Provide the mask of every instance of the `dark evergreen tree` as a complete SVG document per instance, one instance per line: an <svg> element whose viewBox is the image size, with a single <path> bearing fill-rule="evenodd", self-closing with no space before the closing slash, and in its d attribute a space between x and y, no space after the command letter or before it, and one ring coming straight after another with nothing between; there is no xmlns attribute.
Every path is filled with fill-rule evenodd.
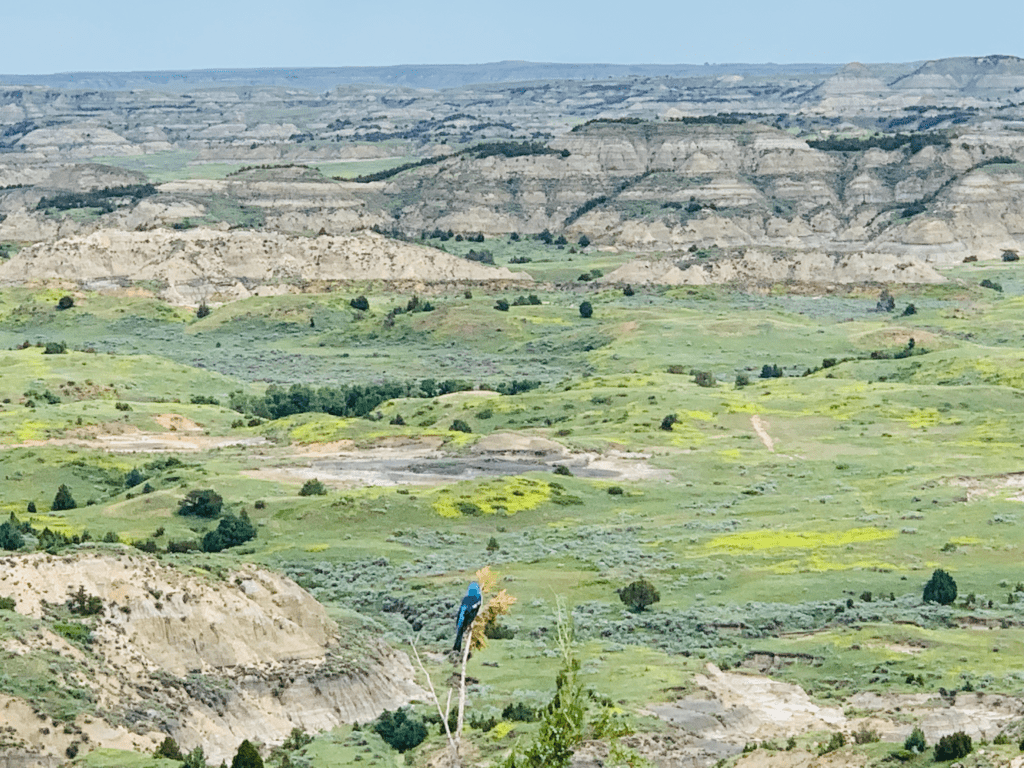
<svg viewBox="0 0 1024 768"><path fill-rule="evenodd" d="M944 569L936 569L925 586L923 592L923 599L927 602L936 602L943 605L953 604L957 596L957 586L955 581Z"/></svg>
<svg viewBox="0 0 1024 768"><path fill-rule="evenodd" d="M72 496L70 489L65 484L59 486L50 510L57 511L75 509L77 504Z"/></svg>
<svg viewBox="0 0 1024 768"><path fill-rule="evenodd" d="M19 550L24 544L24 539L18 525L9 520L0 525L0 549L11 551Z"/></svg>
<svg viewBox="0 0 1024 768"><path fill-rule="evenodd" d="M593 307L589 301L583 301L579 306L579 313L582 318L588 318L592 317L593 313Z"/></svg>
<svg viewBox="0 0 1024 768"><path fill-rule="evenodd" d="M215 518L222 512L223 500L221 496L211 489L189 491L185 498L179 501L178 514L185 516L194 516L206 518Z"/></svg>
<svg viewBox="0 0 1024 768"><path fill-rule="evenodd" d="M219 552L225 549L239 545L256 538L256 530L244 510L239 518L229 514L225 515L219 522L217 529L207 532L202 540L202 549L207 552Z"/></svg>
<svg viewBox="0 0 1024 768"><path fill-rule="evenodd" d="M264 768L263 761L255 747L248 741L248 740L244 740L240 745L236 754L232 760L231 768Z"/></svg>
<svg viewBox="0 0 1024 768"><path fill-rule="evenodd" d="M660 601L660 594L651 582L645 579L641 578L618 590L619 599L634 612L641 613L650 605Z"/></svg>

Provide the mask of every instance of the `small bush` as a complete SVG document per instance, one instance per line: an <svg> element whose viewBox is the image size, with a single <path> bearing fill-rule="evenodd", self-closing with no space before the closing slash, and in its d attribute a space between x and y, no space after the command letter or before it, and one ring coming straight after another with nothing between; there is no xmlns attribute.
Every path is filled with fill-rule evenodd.
<svg viewBox="0 0 1024 768"><path fill-rule="evenodd" d="M50 510L57 511L75 509L77 505L68 486L63 484L59 486Z"/></svg>
<svg viewBox="0 0 1024 768"><path fill-rule="evenodd" d="M494 552L500 549L499 543L496 538L497 537L491 536L488 541L485 549L489 552Z"/></svg>
<svg viewBox="0 0 1024 768"><path fill-rule="evenodd" d="M302 486L299 492L299 496L320 496L327 495L328 491L327 487L320 481L314 478L306 481Z"/></svg>
<svg viewBox="0 0 1024 768"><path fill-rule="evenodd" d="M905 750L920 754L924 752L927 747L927 745L923 731L919 728L915 727L905 740L903 746Z"/></svg>
<svg viewBox="0 0 1024 768"><path fill-rule="evenodd" d="M944 569L936 569L925 586L923 592L923 601L928 602L935 602L944 605L951 605L957 597L957 586L955 581Z"/></svg>
<svg viewBox="0 0 1024 768"><path fill-rule="evenodd" d="M641 613L649 606L660 601L660 592L647 580L642 578L632 582L626 586L617 590L620 600L635 613Z"/></svg>
<svg viewBox="0 0 1024 768"><path fill-rule="evenodd" d="M750 384L750 380L748 375L744 373L738 373L735 378L735 387L738 389L748 386Z"/></svg>
<svg viewBox="0 0 1024 768"><path fill-rule="evenodd" d="M619 486L610 486L607 491L609 495L624 495L624 489Z"/></svg>
<svg viewBox="0 0 1024 768"><path fill-rule="evenodd" d="M1014 262L1019 261L1020 258L1017 252L1012 250L1004 250L1001 255L1002 262Z"/></svg>
<svg viewBox="0 0 1024 768"><path fill-rule="evenodd" d="M47 342L44 348L43 354L51 355L56 354L66 354L67 350L67 345L63 342Z"/></svg>
<svg viewBox="0 0 1024 768"><path fill-rule="evenodd" d="M973 751L973 746L971 738L964 731L960 731L941 737L934 749L934 758L936 762L940 762L958 759L966 756Z"/></svg>
<svg viewBox="0 0 1024 768"><path fill-rule="evenodd" d="M880 741L880 734L875 730L864 727L853 733L852 736L854 743L859 744L863 744L872 743Z"/></svg>
<svg viewBox="0 0 1024 768"><path fill-rule="evenodd" d="M365 311L369 310L369 304L368 300L365 296L361 295L352 299L351 299L349 303L352 308L361 311Z"/></svg>
<svg viewBox="0 0 1024 768"><path fill-rule="evenodd" d="M64 310L72 308L74 305L74 298L68 295L63 295L59 300L56 307L60 310Z"/></svg>
<svg viewBox="0 0 1024 768"><path fill-rule="evenodd" d="M507 721L520 722L534 722L538 716L534 708L522 702L507 705L502 712L502 719Z"/></svg>
<svg viewBox="0 0 1024 768"><path fill-rule="evenodd" d="M16 601L13 597L9 597L0 597L0 610L11 611L15 611Z"/></svg>
<svg viewBox="0 0 1024 768"><path fill-rule="evenodd" d="M15 551L21 548L24 544L24 538L18 525L9 519L0 525L0 549L8 551Z"/></svg>
<svg viewBox="0 0 1024 768"><path fill-rule="evenodd" d="M506 312L509 310L509 304L507 300L503 299L498 299L493 308L499 311Z"/></svg>
<svg viewBox="0 0 1024 768"><path fill-rule="evenodd" d="M178 514L185 516L193 516L205 518L214 518L220 515L223 505L223 498L210 488L205 490L191 490L179 503Z"/></svg>
<svg viewBox="0 0 1024 768"><path fill-rule="evenodd" d="M168 735L156 749L154 753L155 757L161 757L182 762L185 758L180 749L175 739Z"/></svg>
<svg viewBox="0 0 1024 768"><path fill-rule="evenodd" d="M623 295L628 297L633 296L635 292L631 285L627 284L623 289Z"/></svg>
<svg viewBox="0 0 1024 768"><path fill-rule="evenodd" d="M484 634L488 639L501 640L507 640L514 639L515 635L515 631L495 621L491 621L484 625Z"/></svg>
<svg viewBox="0 0 1024 768"><path fill-rule="evenodd" d="M1003 288L1001 284L986 278L981 281L979 285L982 287L990 289L998 292L1002 292Z"/></svg>
<svg viewBox="0 0 1024 768"><path fill-rule="evenodd" d="M256 538L256 530L249 519L247 514L243 511L239 517L229 514L225 515L219 522L217 529L207 532L202 540L202 549L206 552L219 552L225 549L236 546Z"/></svg>
<svg viewBox="0 0 1024 768"><path fill-rule="evenodd" d="M196 318L201 319L207 317L211 312L210 308L204 299L199 305L196 310Z"/></svg>
<svg viewBox="0 0 1024 768"><path fill-rule="evenodd" d="M693 370L692 374L694 378L694 383L701 387L709 388L716 386L716 382L713 372L707 371Z"/></svg>
<svg viewBox="0 0 1024 768"><path fill-rule="evenodd" d="M660 429L666 431L672 431L674 424L678 422L678 417L674 414L667 414L663 419L660 425Z"/></svg>
<svg viewBox="0 0 1024 768"><path fill-rule="evenodd" d="M592 317L593 313L593 307L589 301L583 301L579 306L579 312L581 317L585 319Z"/></svg>
<svg viewBox="0 0 1024 768"><path fill-rule="evenodd" d="M102 599L95 595L88 594L85 590L84 585L80 585L77 591L72 592L69 596L67 603L68 610L73 614L84 616L90 616L100 614L103 610L103 606Z"/></svg>
<svg viewBox="0 0 1024 768"><path fill-rule="evenodd" d="M840 732L836 732L832 734L829 743L820 746L818 750L819 756L835 751L845 746L846 742L845 736Z"/></svg>
<svg viewBox="0 0 1024 768"><path fill-rule="evenodd" d="M399 709L394 712L385 710L371 725L372 729L387 743L393 748L400 752L405 752L417 746L425 740L428 734L427 728L421 719L405 709Z"/></svg>
<svg viewBox="0 0 1024 768"><path fill-rule="evenodd" d="M570 477L574 475L567 466L563 465L558 465L554 468L553 473L557 475Z"/></svg>

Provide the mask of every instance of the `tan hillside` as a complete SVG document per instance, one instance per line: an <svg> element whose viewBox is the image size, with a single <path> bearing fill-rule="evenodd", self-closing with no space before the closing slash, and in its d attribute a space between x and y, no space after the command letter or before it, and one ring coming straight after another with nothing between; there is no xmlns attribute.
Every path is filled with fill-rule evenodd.
<svg viewBox="0 0 1024 768"><path fill-rule="evenodd" d="M95 716L80 715L70 727L43 732L30 704L11 697L4 699L8 743L37 754L60 756L70 744L88 739L91 745L150 751L169 733L187 750L201 745L213 764L230 757L242 739L256 737L269 744L280 743L294 727L320 731L345 722L367 721L420 695L409 660L373 637L339 629L316 600L289 579L249 565L234 571L185 573L138 554L107 549L59 557L44 554L4 557L0 583L0 596L15 598L17 613L38 619L53 611L46 604L62 606L78 587L101 599L103 607L92 629L92 642L87 651L37 623L28 631L8 635L1 648L5 654L30 655L53 651L74 664L62 665L52 684L70 691L86 689L95 704Z"/></svg>
<svg viewBox="0 0 1024 768"><path fill-rule="evenodd" d="M182 231L158 230L143 232L104 230L85 236L75 236L28 247L0 266L0 283L17 283L40 279L63 279L84 282L109 280L165 282L169 285L206 283L222 289L242 281L256 284L297 280L318 281L365 280L413 280L423 282L529 280L529 275L462 259L435 249L396 241L368 231L342 236L302 237L255 231L222 231L202 228Z"/></svg>

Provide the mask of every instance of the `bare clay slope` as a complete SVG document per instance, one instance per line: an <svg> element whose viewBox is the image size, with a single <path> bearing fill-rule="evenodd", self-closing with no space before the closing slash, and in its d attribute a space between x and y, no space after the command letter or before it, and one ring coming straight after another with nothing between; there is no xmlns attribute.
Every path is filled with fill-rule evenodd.
<svg viewBox="0 0 1024 768"><path fill-rule="evenodd" d="M436 166L399 175L382 188L382 197L412 199L400 212L399 225L411 234L434 227L498 234L511 231L565 231L572 238L585 233L592 241L637 250L682 250L689 247L776 248L794 251L875 252L914 257L933 264L959 263L967 255L996 259L1002 250L1024 247L1024 137L1010 133L965 132L944 144L848 152L818 150L785 132L762 125L600 122L577 129L550 144L569 153L523 157L453 158Z"/></svg>
<svg viewBox="0 0 1024 768"><path fill-rule="evenodd" d="M266 232L196 229L184 231L158 230L143 232L104 230L84 236L75 236L26 248L0 266L0 283L18 283L38 279L68 279L84 283L107 279L163 281L171 286L204 282L224 289L242 281L253 284L300 280L318 281L365 280L411 280L428 282L513 280L530 278L524 274L461 259L435 249L403 243L367 231L345 236L300 237Z"/></svg>
<svg viewBox="0 0 1024 768"><path fill-rule="evenodd" d="M168 733L190 749L200 744L213 762L226 759L241 740L255 736L268 743L280 743L294 727L320 731L347 722L371 720L385 708L395 708L420 695L408 659L371 637L341 632L320 604L291 580L249 565L219 578L210 574L187 574L136 554L106 551L55 557L44 554L5 558L0 576L0 595L16 599L18 612L40 619L49 613L46 603L60 605L79 587L101 599L104 607L92 630L92 644L84 651L45 629L6 642L4 650L25 655L47 647L77 661L82 671L65 682L90 689L99 717L82 716L64 733L41 738L38 721L26 704L10 699L8 720L23 748L38 754L60 755L82 730L95 745L150 750Z"/></svg>

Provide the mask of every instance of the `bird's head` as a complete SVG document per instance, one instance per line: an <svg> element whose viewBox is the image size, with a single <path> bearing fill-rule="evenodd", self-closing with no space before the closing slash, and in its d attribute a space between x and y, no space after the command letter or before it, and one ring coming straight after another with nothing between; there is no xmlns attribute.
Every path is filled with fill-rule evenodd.
<svg viewBox="0 0 1024 768"><path fill-rule="evenodd" d="M480 587L478 582L475 581L470 583L467 594L470 596L481 597L481 592Z"/></svg>

